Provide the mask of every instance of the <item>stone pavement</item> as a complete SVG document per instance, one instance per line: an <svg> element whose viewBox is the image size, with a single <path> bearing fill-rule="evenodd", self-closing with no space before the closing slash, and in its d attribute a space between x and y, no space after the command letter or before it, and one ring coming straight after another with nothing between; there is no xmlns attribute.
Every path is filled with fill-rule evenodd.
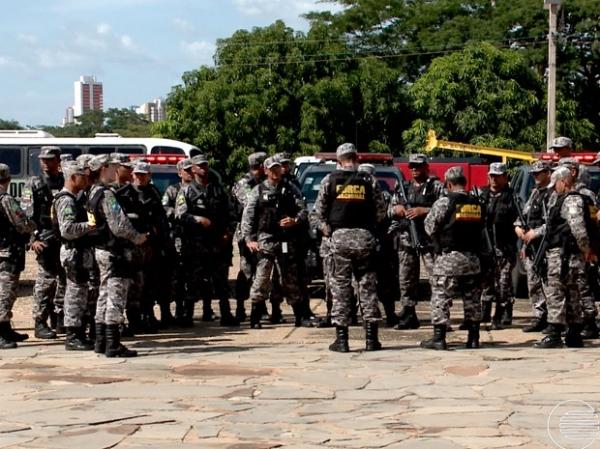
<svg viewBox="0 0 600 449"><path fill-rule="evenodd" d="M106 449L161 448L243 449L260 448L431 448L440 449L517 447L521 448L554 448L546 430L549 414L560 401L582 399L596 407L600 404L600 387L597 374L600 358L596 342L589 348L539 351L530 347L537 335L523 334L518 328L482 333L484 349L467 351L458 345L466 339L465 331L451 333L452 350L442 353L417 349L418 341L431 333L429 324L416 331L382 330L383 352L363 353L362 330L358 327L351 328L351 354L338 354L326 350L333 336L333 329L297 329L289 324L250 331L247 324L239 329L227 330L200 322L194 329L143 336L127 344L141 352L137 359L115 360L89 353L65 352L61 342L28 341L15 350L0 351L0 448ZM19 298L16 326L30 330L30 297ZM525 323L526 301L519 302L518 323ZM462 312L458 303L454 308L457 320ZM428 315L425 305L419 308L423 319ZM323 303L317 302L317 311L323 312Z"/></svg>

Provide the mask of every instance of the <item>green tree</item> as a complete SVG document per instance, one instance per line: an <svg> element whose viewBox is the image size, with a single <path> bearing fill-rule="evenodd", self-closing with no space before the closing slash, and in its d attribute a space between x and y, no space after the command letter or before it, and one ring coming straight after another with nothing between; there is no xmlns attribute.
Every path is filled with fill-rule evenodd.
<svg viewBox="0 0 600 449"><path fill-rule="evenodd" d="M6 120L0 119L0 130L20 130L24 128L20 125L18 121L14 120Z"/></svg>

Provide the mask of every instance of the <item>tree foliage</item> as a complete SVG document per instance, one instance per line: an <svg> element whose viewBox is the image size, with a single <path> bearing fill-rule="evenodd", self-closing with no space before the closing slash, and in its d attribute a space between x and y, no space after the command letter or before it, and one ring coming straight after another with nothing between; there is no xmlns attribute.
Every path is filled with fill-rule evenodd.
<svg viewBox="0 0 600 449"><path fill-rule="evenodd" d="M12 120L8 120L0 119L0 130L20 130L24 128L20 125L18 121Z"/></svg>
<svg viewBox="0 0 600 449"><path fill-rule="evenodd" d="M43 129L57 137L93 137L97 133L117 133L124 137L148 137L151 133L149 122L143 117L130 109L122 108L124 109L110 108L106 112L95 110L86 112L77 118L78 123L67 125L63 127L43 127Z"/></svg>

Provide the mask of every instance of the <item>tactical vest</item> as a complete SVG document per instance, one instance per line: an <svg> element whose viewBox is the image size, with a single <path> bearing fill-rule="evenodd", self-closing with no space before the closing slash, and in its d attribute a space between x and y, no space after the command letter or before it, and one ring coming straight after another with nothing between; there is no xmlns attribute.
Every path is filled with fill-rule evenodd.
<svg viewBox="0 0 600 449"><path fill-rule="evenodd" d="M546 231L548 238L548 248L563 248L570 254L576 254L580 252L577 242L571 231L569 224L561 215L561 210L565 200L568 196L573 195L579 196L583 199L584 205L582 209L585 226L591 244L596 252L600 235L596 226L591 218L588 205L585 196L575 191L572 191L565 194L559 195L557 200L554 206L549 213L548 221Z"/></svg>
<svg viewBox="0 0 600 449"><path fill-rule="evenodd" d="M88 217L85 205L81 203L82 196L76 197L70 192L63 190L55 196L53 203L51 215L54 229L56 234L60 236L61 235L56 207L57 201L61 198L67 196L73 199L75 210L75 223L88 222ZM79 249L88 248L92 245L87 234L76 239L70 239L72 240L65 239L61 236L60 238L63 245L67 248L71 249L75 248Z"/></svg>
<svg viewBox="0 0 600 449"><path fill-rule="evenodd" d="M430 208L437 199L437 195L435 191L435 182L436 178L430 177L424 183L417 187L417 185L414 181L410 181L406 189L407 200L411 207L423 207ZM425 216L414 219L419 236L421 240L425 241L428 239L424 227ZM405 218L400 220L400 230L406 232L409 230L409 220Z"/></svg>
<svg viewBox="0 0 600 449"><path fill-rule="evenodd" d="M10 222L8 217L7 217L3 207L0 207L0 249L4 249L15 246L19 244L18 234L13 224ZM8 193L4 192L0 194L0 203L4 197Z"/></svg>
<svg viewBox="0 0 600 449"><path fill-rule="evenodd" d="M373 196L373 188L370 175L358 171L336 170L330 174L329 197L333 200L329 206L328 222L333 230L341 228L358 228L372 230L376 227L376 215L375 204Z"/></svg>
<svg viewBox="0 0 600 449"><path fill-rule="evenodd" d="M478 253L480 252L483 227L483 216L481 204L477 198L465 192L448 192L449 206L447 213L444 219L444 224L434 239L434 249L438 254L452 251Z"/></svg>
<svg viewBox="0 0 600 449"><path fill-rule="evenodd" d="M90 240L95 247L106 250L112 250L119 248L118 241L121 241L111 231L109 227L104 213L101 206L101 200L103 199L105 192L110 189L105 186L100 186L90 193L87 206L88 213L92 215L97 227L88 234Z"/></svg>
<svg viewBox="0 0 600 449"><path fill-rule="evenodd" d="M502 190L498 196L492 197L489 187L481 190L481 197L485 204L485 223L488 229L493 244L498 248L512 252L516 249L517 237L514 231L514 222L517 218L517 214L513 197L513 190L508 186Z"/></svg>
<svg viewBox="0 0 600 449"><path fill-rule="evenodd" d="M543 190L538 190L534 191L536 196L530 203L527 218L527 223L530 228L537 228L543 225L545 221L543 210L543 204L547 205L550 194L550 189L546 188L541 189Z"/></svg>
<svg viewBox="0 0 600 449"><path fill-rule="evenodd" d="M51 216L51 211L54 198L62 189L64 186L64 177L61 172L60 174L54 178L50 178L47 174L43 174L39 177L40 185L32 192L34 204L34 219L38 227L38 231L54 229Z"/></svg>
<svg viewBox="0 0 600 449"><path fill-rule="evenodd" d="M129 183L119 187L115 186L113 189L115 196L123 211L130 221L132 225L138 232L143 233L148 232L148 225L143 218L144 213L143 206L140 201L138 192L131 183Z"/></svg>
<svg viewBox="0 0 600 449"><path fill-rule="evenodd" d="M285 230L279 226L279 221L286 217L295 217L299 211L293 191L292 184L286 181L282 181L280 185L274 190L270 190L262 182L258 186L259 197L258 200L258 224L257 233L265 233L278 236L284 232L288 233L293 232L293 228Z"/></svg>

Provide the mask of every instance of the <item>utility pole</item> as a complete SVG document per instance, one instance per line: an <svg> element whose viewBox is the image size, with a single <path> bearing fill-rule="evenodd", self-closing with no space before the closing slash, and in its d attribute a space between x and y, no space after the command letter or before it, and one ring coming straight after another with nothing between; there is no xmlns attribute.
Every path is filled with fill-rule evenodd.
<svg viewBox="0 0 600 449"><path fill-rule="evenodd" d="M556 120L556 48L557 26L557 21L558 13L562 0L544 0L544 7L549 10L549 23L548 46L548 71L547 116L547 149L549 148L555 136Z"/></svg>

